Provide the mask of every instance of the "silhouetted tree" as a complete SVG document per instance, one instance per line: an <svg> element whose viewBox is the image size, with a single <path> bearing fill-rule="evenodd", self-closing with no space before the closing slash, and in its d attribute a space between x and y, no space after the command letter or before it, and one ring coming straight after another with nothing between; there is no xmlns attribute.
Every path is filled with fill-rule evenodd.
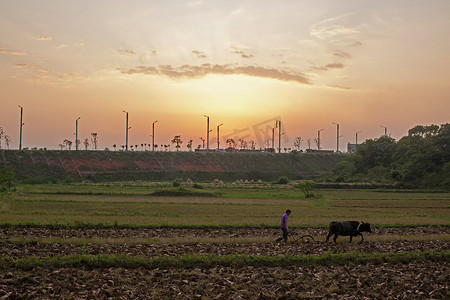
<svg viewBox="0 0 450 300"><path fill-rule="evenodd" d="M173 139L171 141L172 144L176 144L177 151L179 151L180 148L182 143L184 142L181 140L181 136L179 135L175 135Z"/></svg>
<svg viewBox="0 0 450 300"><path fill-rule="evenodd" d="M97 133L91 133L92 138L91 136L92 145L93 145L95 150L97 150L98 142L98 137Z"/></svg>
<svg viewBox="0 0 450 300"><path fill-rule="evenodd" d="M84 142L85 150L88 150L88 147L90 143L89 144L89 139L87 138L85 138L83 144Z"/></svg>
<svg viewBox="0 0 450 300"><path fill-rule="evenodd" d="M301 145L302 141L303 141L301 137L297 137L294 139L294 143L293 144L295 148L297 148L298 151L302 150L301 149Z"/></svg>
<svg viewBox="0 0 450 300"><path fill-rule="evenodd" d="M190 150L188 151L192 151L192 146L193 140L192 139L188 141L187 148Z"/></svg>
<svg viewBox="0 0 450 300"><path fill-rule="evenodd" d="M202 137L198 138L202 141L202 149L206 148L205 147L205 139Z"/></svg>
<svg viewBox="0 0 450 300"><path fill-rule="evenodd" d="M228 147L233 147L233 149L236 145L236 141L235 143L234 139L230 138L226 140L226 143L230 146Z"/></svg>
<svg viewBox="0 0 450 300"><path fill-rule="evenodd" d="M11 139L9 135L5 135L4 138L5 143L8 150L9 150L9 146L10 146Z"/></svg>

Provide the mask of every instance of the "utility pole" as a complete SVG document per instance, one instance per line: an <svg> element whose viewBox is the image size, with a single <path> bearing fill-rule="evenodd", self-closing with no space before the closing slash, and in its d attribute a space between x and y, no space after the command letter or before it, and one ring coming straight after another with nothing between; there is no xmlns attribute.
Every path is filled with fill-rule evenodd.
<svg viewBox="0 0 450 300"><path fill-rule="evenodd" d="M325 129L322 129L318 130L318 141L317 142L318 146L318 150L320 150L320 132L324 130Z"/></svg>
<svg viewBox="0 0 450 300"><path fill-rule="evenodd" d="M209 152L209 131L210 133L209 126L209 116L204 115L207 119L207 152Z"/></svg>
<svg viewBox="0 0 450 300"><path fill-rule="evenodd" d="M22 128L24 124L23 121L23 107L19 105L17 106L19 106L21 110L20 115L20 135L19 146L19 150L23 149L22 148Z"/></svg>
<svg viewBox="0 0 450 300"><path fill-rule="evenodd" d="M152 152L154 152L154 146L155 146L154 142L155 132L154 134L155 128L155 123L159 121L157 120L153 122L152 127Z"/></svg>
<svg viewBox="0 0 450 300"><path fill-rule="evenodd" d="M337 127L337 148L336 153L339 153L339 137L340 139L339 130L339 124L337 123L332 122L334 123L332 124L335 124Z"/></svg>
<svg viewBox="0 0 450 300"><path fill-rule="evenodd" d="M220 149L219 147L220 145L220 138L219 131L219 127L223 125L223 123L221 123L221 124L217 126L217 151L221 150Z"/></svg>
<svg viewBox="0 0 450 300"><path fill-rule="evenodd" d="M128 127L128 112L124 110L123 111L125 114L126 112L126 140L125 151L128 151L128 130L132 127Z"/></svg>
<svg viewBox="0 0 450 300"><path fill-rule="evenodd" d="M282 126L281 125L281 120L278 121L279 131L279 142L278 149L280 154L281 152L281 134L282 136L281 129Z"/></svg>
<svg viewBox="0 0 450 300"><path fill-rule="evenodd" d="M76 151L78 151L78 121L80 118L79 116L76 120L76 134L75 132L76 137L75 141Z"/></svg>
<svg viewBox="0 0 450 300"><path fill-rule="evenodd" d="M379 126L385 129L384 137L385 136L387 136L387 127L385 126Z"/></svg>

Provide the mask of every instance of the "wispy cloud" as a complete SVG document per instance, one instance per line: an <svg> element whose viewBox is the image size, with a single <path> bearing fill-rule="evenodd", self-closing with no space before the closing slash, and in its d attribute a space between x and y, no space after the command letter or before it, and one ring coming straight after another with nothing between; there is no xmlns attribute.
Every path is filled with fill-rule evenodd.
<svg viewBox="0 0 450 300"><path fill-rule="evenodd" d="M334 50L332 54L335 56L342 58L351 58L351 55L348 53L344 51L338 50Z"/></svg>
<svg viewBox="0 0 450 300"><path fill-rule="evenodd" d="M304 74L300 72L292 72L278 69L261 67L259 66L240 66L228 64L221 65L217 64L203 64L199 66L189 65L183 65L178 67L174 67L170 65L150 66L138 66L132 69L121 72L125 74L143 74L161 76L161 75L173 78L200 78L211 74L224 75L245 75L255 77L272 79L289 82L294 82L302 84L311 84L309 78Z"/></svg>
<svg viewBox="0 0 450 300"><path fill-rule="evenodd" d="M52 37L41 35L37 35L35 38L35 39L40 40L46 41L48 40L52 40Z"/></svg>
<svg viewBox="0 0 450 300"><path fill-rule="evenodd" d="M241 56L241 58L251 58L255 56L246 52L247 48L243 47L231 46L230 48L230 52L236 54L237 54Z"/></svg>
<svg viewBox="0 0 450 300"><path fill-rule="evenodd" d="M324 66L316 67L312 67L313 70L324 71L328 71L332 69L341 69L345 68L345 65L341 63L332 63Z"/></svg>
<svg viewBox="0 0 450 300"><path fill-rule="evenodd" d="M136 55L136 52L132 50L126 49L117 49L117 51L119 54L126 55Z"/></svg>
<svg viewBox="0 0 450 300"><path fill-rule="evenodd" d="M192 54L196 55L197 58L202 58L200 59L207 58L207 56L205 52L197 50L193 50L192 53Z"/></svg>
<svg viewBox="0 0 450 300"><path fill-rule="evenodd" d="M25 68L31 66L29 64L25 64L17 63L19 64L15 64L14 67L17 68Z"/></svg>
<svg viewBox="0 0 450 300"><path fill-rule="evenodd" d="M27 55L27 53L25 52L15 50L7 49L0 49L0 54L17 55Z"/></svg>

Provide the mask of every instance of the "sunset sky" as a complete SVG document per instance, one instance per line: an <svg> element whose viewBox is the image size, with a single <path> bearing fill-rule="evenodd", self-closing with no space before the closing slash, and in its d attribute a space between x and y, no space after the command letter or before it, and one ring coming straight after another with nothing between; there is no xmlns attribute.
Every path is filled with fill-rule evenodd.
<svg viewBox="0 0 450 300"><path fill-rule="evenodd" d="M216 126L223 123L220 129L221 136L243 137L258 142L257 148L264 147L276 119L281 119L283 126L283 147L292 147L294 137L301 136L303 140L302 149L306 149L308 138L314 148L317 131L321 129L321 148L336 149L336 123L340 123L340 150L345 151L348 142L355 143L355 133L359 131L359 142L382 135L386 126L391 137L399 140L414 125L442 124L450 121L450 0L426 0L373 1L355 0L303 1L299 0L273 1L256 0L250 1L132 1L0 0L0 125L12 141L10 148L19 148L20 105L24 108L23 147L45 147L55 150L64 139L74 140L75 121L79 116L79 137L82 141L93 132L98 133L100 149L125 144L125 110L129 112L130 144L151 143L152 123L156 120L156 144L168 144L175 135L181 135L184 150L188 139L194 139L194 147L201 143L199 137L206 137L206 115L210 115L211 147L215 147Z"/></svg>

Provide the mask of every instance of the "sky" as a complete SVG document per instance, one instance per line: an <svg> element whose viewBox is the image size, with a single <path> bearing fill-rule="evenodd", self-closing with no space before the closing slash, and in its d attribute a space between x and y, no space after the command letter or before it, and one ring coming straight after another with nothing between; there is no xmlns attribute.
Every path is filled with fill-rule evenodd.
<svg viewBox="0 0 450 300"><path fill-rule="evenodd" d="M23 147L57 149L64 139L75 140L75 125L78 118L78 136L81 141L97 132L99 149L125 145L126 110L129 114L129 145L151 144L152 125L155 120L155 144L168 144L176 134L181 136L183 150L191 138L195 149L207 135L207 114L210 118L210 147L216 147L217 127L220 123L220 146L228 138L254 140L258 149L271 144L272 130L279 119L282 125L282 148L292 148L295 137L302 137L302 149L317 147L315 141L321 129L321 149L336 149L338 123L340 151L346 151L347 142L354 143L358 131L358 142L380 137L386 129L389 135L398 140L416 125L442 124L450 122L450 0L411 0L385 1L353 0L303 1L299 0L187 1L135 1L0 0L0 125L11 140L10 149L19 147L20 110L19 105L23 107Z"/></svg>

